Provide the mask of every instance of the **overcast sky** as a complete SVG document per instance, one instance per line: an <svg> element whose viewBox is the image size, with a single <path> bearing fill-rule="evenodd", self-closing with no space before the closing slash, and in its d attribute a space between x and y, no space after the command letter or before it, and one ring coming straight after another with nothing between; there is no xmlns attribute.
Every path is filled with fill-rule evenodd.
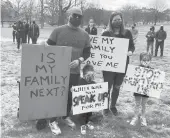
<svg viewBox="0 0 170 138"><path fill-rule="evenodd" d="M95 3L97 3L105 9L112 10L116 10L120 8L124 5L129 4L136 5L140 7L148 7L151 3L153 0L88 0ZM167 1L167 5L170 9L170 0L161 0L163 1Z"/></svg>

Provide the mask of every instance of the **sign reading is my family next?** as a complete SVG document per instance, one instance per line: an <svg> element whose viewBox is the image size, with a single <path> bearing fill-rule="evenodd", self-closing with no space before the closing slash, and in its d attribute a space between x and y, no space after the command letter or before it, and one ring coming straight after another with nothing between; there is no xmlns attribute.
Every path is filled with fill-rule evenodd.
<svg viewBox="0 0 170 138"><path fill-rule="evenodd" d="M102 36L98 36L90 35L91 47L91 53L90 57L84 62L93 65L96 70L102 70L107 71L124 73L125 71L126 61L127 57L129 40L128 39L120 38L108 37Z"/></svg>
<svg viewBox="0 0 170 138"><path fill-rule="evenodd" d="M55 117L60 116L65 116L67 108L68 89L69 81L69 64L71 61L71 47L49 46L47 47L39 45L33 45L25 44L22 49L22 53L21 74L20 97L20 110L19 116L20 120L31 120L38 119Z"/></svg>
<svg viewBox="0 0 170 138"><path fill-rule="evenodd" d="M138 93L140 94L150 96L148 97L160 98L160 95L163 88L163 85L165 77L165 72L161 71L157 69L146 68L138 66L130 65L128 65L128 67L126 75L124 79L123 86L123 90Z"/></svg>
<svg viewBox="0 0 170 138"><path fill-rule="evenodd" d="M103 82L105 83L101 83L86 85L76 86L72 87L72 99L73 111L73 115L78 114L90 112L101 111L99 110L107 109L108 107L108 96L109 98L108 91L108 82Z"/></svg>

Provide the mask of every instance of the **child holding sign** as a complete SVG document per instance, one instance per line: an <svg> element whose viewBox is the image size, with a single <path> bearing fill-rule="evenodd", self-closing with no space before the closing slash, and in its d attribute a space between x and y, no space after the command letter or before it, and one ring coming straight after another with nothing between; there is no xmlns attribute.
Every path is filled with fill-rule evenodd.
<svg viewBox="0 0 170 138"><path fill-rule="evenodd" d="M83 71L83 78L80 78L79 83L79 85L82 85L95 84L94 79L94 70L93 66L92 66L88 64L84 66ZM80 116L82 119L81 132L82 134L86 134L86 127L91 130L95 129L93 128L95 127L91 124L93 124L90 120L91 115L92 117L92 112L88 112L90 113L85 113L80 115Z"/></svg>
<svg viewBox="0 0 170 138"><path fill-rule="evenodd" d="M147 95L140 94L138 93L134 93L136 107L135 105L135 116L133 117L131 122L129 123L134 126L135 126L138 120L139 115L141 120L141 125L143 126L147 126L147 122L145 116L145 114L146 104L149 96ZM145 53L141 53L140 56L140 65L141 67L150 68L151 56L152 58L151 54ZM139 113L140 105L142 109L142 113L140 117L140 111Z"/></svg>

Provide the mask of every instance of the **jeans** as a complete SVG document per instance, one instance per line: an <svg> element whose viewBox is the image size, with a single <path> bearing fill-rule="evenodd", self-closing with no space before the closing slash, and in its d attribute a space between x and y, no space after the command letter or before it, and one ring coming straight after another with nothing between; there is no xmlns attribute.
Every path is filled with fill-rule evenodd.
<svg viewBox="0 0 170 138"><path fill-rule="evenodd" d="M155 51L155 56L157 56L157 53L160 46L161 51L160 52L162 57L163 55L164 45L164 41L159 42L157 41L156 40Z"/></svg>
<svg viewBox="0 0 170 138"><path fill-rule="evenodd" d="M69 85L68 95L67 110L67 115L62 118L64 119L69 116L72 106L72 92L70 90L72 86L77 86L80 78L80 74L70 74ZM56 117L53 118L52 119L51 117L50 122L54 122L56 119Z"/></svg>
<svg viewBox="0 0 170 138"><path fill-rule="evenodd" d="M125 74L125 73L108 72L107 72L103 71L105 72L103 72L104 82L108 82L108 91L110 96L111 93L111 100L110 97L109 95L109 100L108 101L112 100L111 101L111 106L110 108L114 108L115 106L119 95L120 87L123 81ZM110 92L112 85L113 85L112 91ZM109 101L108 103L108 108L109 110Z"/></svg>
<svg viewBox="0 0 170 138"><path fill-rule="evenodd" d="M153 47L154 41L147 41L147 51L148 53L151 48L151 53L153 56Z"/></svg>

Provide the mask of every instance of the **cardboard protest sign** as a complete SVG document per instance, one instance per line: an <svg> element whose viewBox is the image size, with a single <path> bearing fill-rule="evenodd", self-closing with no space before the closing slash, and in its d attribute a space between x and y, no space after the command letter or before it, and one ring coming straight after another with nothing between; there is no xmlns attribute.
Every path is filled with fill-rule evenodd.
<svg viewBox="0 0 170 138"><path fill-rule="evenodd" d="M91 35L90 37L91 45L91 54L89 58L83 63L85 64L89 64L93 65L96 70L109 71L113 72L117 72L124 73L125 71L126 62L127 56L128 51L129 39L119 38L110 37L98 36Z"/></svg>
<svg viewBox="0 0 170 138"><path fill-rule="evenodd" d="M108 107L108 96L109 98L108 91L108 82L104 82L106 83L101 83L86 85L76 86L72 87L72 97L73 111L73 115L78 114L90 112L93 112L105 109L109 108Z"/></svg>
<svg viewBox="0 0 170 138"><path fill-rule="evenodd" d="M165 72L161 71L157 69L146 68L138 66L130 65L128 65L128 67L126 75L124 79L122 90L129 91L137 93L144 95L146 95L150 97L160 98L160 94L163 88L163 85L165 76Z"/></svg>
<svg viewBox="0 0 170 138"><path fill-rule="evenodd" d="M34 45L24 44L22 50L21 75L20 93L20 97L19 99L20 103L19 118L21 120L31 120L38 119L55 117L60 116L65 116L67 109L68 90L69 82L69 75L70 73L69 64L71 61L71 53L72 49L70 47L50 46L46 47L39 45Z"/></svg>

